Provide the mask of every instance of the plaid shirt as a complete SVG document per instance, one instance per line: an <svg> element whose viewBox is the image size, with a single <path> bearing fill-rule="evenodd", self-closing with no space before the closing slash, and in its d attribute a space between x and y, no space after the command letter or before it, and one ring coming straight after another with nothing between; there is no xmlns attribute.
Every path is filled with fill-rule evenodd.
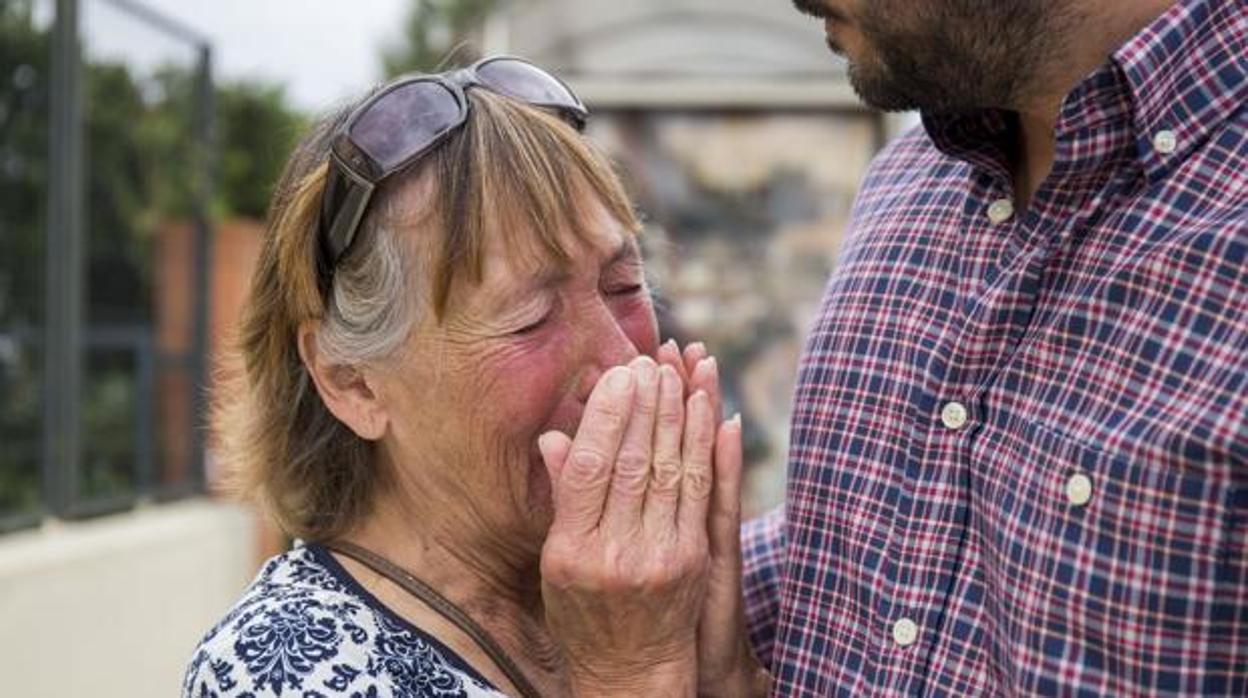
<svg viewBox="0 0 1248 698"><path fill-rule="evenodd" d="M1014 126L1001 112L934 118L888 147L873 163L855 206L850 234L801 363L793 421L786 510L746 527L746 593L752 639L775 678L775 695L1031 695L1248 694L1248 0L1181 0L1073 90L1060 110L1055 167L1026 212L1014 212L1006 146Z"/></svg>

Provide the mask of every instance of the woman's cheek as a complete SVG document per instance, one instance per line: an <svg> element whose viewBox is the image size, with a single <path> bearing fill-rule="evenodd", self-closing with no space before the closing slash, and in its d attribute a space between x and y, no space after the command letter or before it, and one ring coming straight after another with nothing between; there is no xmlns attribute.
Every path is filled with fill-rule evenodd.
<svg viewBox="0 0 1248 698"><path fill-rule="evenodd" d="M485 398L499 408L501 416L515 426L535 429L544 422L555 407L566 383L565 375L569 373L567 359L562 348L567 344L560 340L560 328L548 328L539 335L522 339L497 359L487 370L494 374L495 389Z"/></svg>

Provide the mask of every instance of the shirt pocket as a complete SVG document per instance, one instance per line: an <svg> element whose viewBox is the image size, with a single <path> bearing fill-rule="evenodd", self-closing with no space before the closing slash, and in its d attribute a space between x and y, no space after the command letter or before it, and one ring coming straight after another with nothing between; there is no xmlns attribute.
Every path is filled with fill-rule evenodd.
<svg viewBox="0 0 1248 698"><path fill-rule="evenodd" d="M1101 695L1193 691L1202 687L1193 681L1218 663L1218 647L1234 641L1235 590L1233 581L1244 561L1231 561L1228 540L1233 523L1232 486L1205 474L1109 453L1030 422L983 427L974 443L972 532L983 544L986 610L996 626L994 652L1007 680L1018 693L1091 691Z"/></svg>

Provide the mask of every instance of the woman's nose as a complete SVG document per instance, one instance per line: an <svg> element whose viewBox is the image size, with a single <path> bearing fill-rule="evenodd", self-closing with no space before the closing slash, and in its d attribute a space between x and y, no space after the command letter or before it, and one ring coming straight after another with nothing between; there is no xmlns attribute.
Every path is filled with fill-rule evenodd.
<svg viewBox="0 0 1248 698"><path fill-rule="evenodd" d="M605 306L601 306L594 314L594 321L584 324L585 334L582 338L585 354L586 370L582 372L582 378L578 393L582 400L586 400L601 376L612 367L628 364L641 353L618 320Z"/></svg>

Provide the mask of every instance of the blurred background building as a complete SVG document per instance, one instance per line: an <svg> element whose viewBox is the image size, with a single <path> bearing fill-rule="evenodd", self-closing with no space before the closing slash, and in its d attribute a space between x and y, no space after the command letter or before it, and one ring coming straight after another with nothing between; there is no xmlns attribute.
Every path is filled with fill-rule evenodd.
<svg viewBox="0 0 1248 698"><path fill-rule="evenodd" d="M208 625L230 606L261 560L286 544L259 516L212 493L219 480L205 423L214 376L234 370L227 350L260 241L268 193L299 131L319 110L385 76L467 62L484 52L523 55L563 75L593 110L590 134L614 156L644 216L646 256L659 295L664 335L705 342L721 362L730 407L745 417L749 468L746 510L759 513L780 501L792 386L803 338L834 260L858 182L870 158L900 124L859 106L838 63L828 55L819 25L797 14L786 0L389 0L370 3L305 3L294 0L222 0L210 4L166 0L5 0L0 3L0 658L5 696L155 696L175 693L188 655Z"/></svg>

